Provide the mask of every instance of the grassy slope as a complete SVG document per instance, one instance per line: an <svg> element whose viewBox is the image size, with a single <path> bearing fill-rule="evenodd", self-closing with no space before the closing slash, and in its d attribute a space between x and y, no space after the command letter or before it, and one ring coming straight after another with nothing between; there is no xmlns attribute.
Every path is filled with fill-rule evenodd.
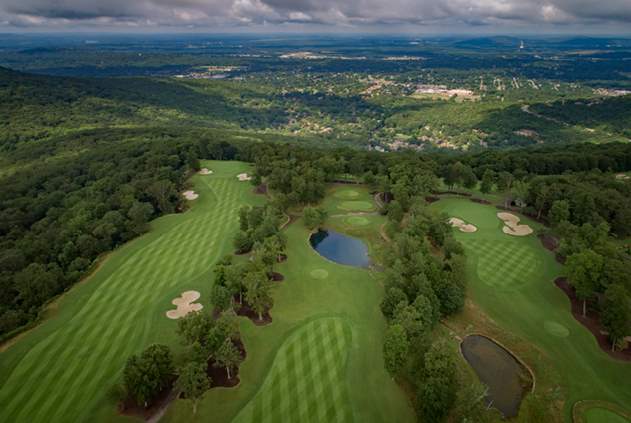
<svg viewBox="0 0 631 423"><path fill-rule="evenodd" d="M195 289L203 293L200 302L208 306L210 270L215 261L231 250L231 239L238 226L237 210L241 205L255 201L250 185L237 182L235 175L247 169L244 163L216 162L204 164L215 170L215 176L194 176L194 186L201 196L186 214L166 216L154 222L150 233L114 252L90 281L77 287L60 300L57 315L29 333L1 355L0 421L51 422L80 421L97 416L97 420L110 421L115 418L115 406L107 394L113 384L119 380L119 374L127 357L154 342L175 345L175 323L164 316L165 311L172 308L170 301L184 290Z"/></svg>
<svg viewBox="0 0 631 423"><path fill-rule="evenodd" d="M164 422L195 421L229 422L255 397L269 372L273 372L273 362L279 351L283 352L285 343L305 322L321 317L340 317L349 324L352 336L345 379L349 392L351 404L339 405L343 408L350 406L355 421L379 422L388 421L406 422L415 420L413 411L403 393L387 374L383 366L382 349L382 339L385 322L379 309L382 287L375 275L367 270L338 265L319 256L308 244L309 231L304 228L302 221L298 220L290 225L285 232L288 238L288 260L277 268L286 277L274 290L274 306L271 312L273 323L263 327L254 326L249 320L242 319L241 328L248 355L240 369L241 384L231 389L211 389L200 403L196 418L192 417L191 406L187 401L179 400L170 409L165 417ZM378 228L383 222L383 216L367 216L371 224L360 227L347 226L343 217L331 218L328 223L334 229L365 238L370 242L371 251L378 250L377 239ZM346 200L333 195L345 186L331 188L326 200L327 208L341 212L336 205ZM322 280L311 276L311 270L324 269L329 275ZM368 191L360 187L352 187L362 194L356 199L370 202Z"/></svg>
<svg viewBox="0 0 631 423"><path fill-rule="evenodd" d="M511 237L502 233L501 226L494 207L476 204L464 199L446 199L431 205L453 216L461 217L479 227L479 231L473 234L456 233L457 238L463 242L468 256L468 271L470 275L470 298L504 329L531 342L542 351L560 375L559 383L566 395L564 415L569 421L573 402L580 400L589 399L610 401L622 405L631 404L631 392L628 388L628 382L631 377L631 365L611 359L598 347L593 336L572 317L568 298L552 282L555 277L563 274L563 269L543 247L535 236L521 238ZM569 330L568 337L561 337L552 333L550 322L561 325ZM517 255L510 266L504 265L504 258L511 260L511 255ZM531 367L537 371L539 363L530 362ZM536 224L526 219L527 223L537 228Z"/></svg>

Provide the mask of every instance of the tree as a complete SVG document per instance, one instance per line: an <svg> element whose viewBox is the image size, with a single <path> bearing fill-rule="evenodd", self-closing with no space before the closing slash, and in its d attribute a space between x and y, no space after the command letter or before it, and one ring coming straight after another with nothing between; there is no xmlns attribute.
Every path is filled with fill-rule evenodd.
<svg viewBox="0 0 631 423"><path fill-rule="evenodd" d="M524 181L519 180L514 182L510 191L514 200L518 207L522 208L526 206L526 202L528 195L529 185Z"/></svg>
<svg viewBox="0 0 631 423"><path fill-rule="evenodd" d="M490 169L486 169L482 177L481 185L480 188L481 192L486 194L491 192L492 191L496 176L494 171Z"/></svg>
<svg viewBox="0 0 631 423"><path fill-rule="evenodd" d="M576 291L577 298L583 302L583 317L586 317L586 302L588 298L592 296L594 292L598 287L602 277L604 261L603 257L591 250L588 249L581 252L569 256L566 264L568 270L569 280Z"/></svg>
<svg viewBox="0 0 631 423"><path fill-rule="evenodd" d="M497 183L497 187L498 191L505 191L510 189L512 185L514 180L514 176L511 173L503 171L498 174Z"/></svg>
<svg viewBox="0 0 631 423"><path fill-rule="evenodd" d="M173 183L168 180L158 180L153 183L147 188L147 192L153 200L155 206L161 213L173 213L173 208L174 198L177 198L177 192Z"/></svg>
<svg viewBox="0 0 631 423"><path fill-rule="evenodd" d="M468 166L464 166L463 169L461 177L462 179L462 184L465 188L469 189L473 189L477 184L478 180L475 174L472 169Z"/></svg>
<svg viewBox="0 0 631 423"><path fill-rule="evenodd" d="M216 284L212 287L211 298L212 304L220 311L224 311L232 306L232 296L230 290L224 286Z"/></svg>
<svg viewBox="0 0 631 423"><path fill-rule="evenodd" d="M549 212L548 213L548 219L552 227L556 227L562 222L569 221L570 217L570 209L569 202L565 200L557 200L553 202Z"/></svg>
<svg viewBox="0 0 631 423"><path fill-rule="evenodd" d="M250 272L245 276L246 296L246 301L258 315L258 319L262 321L262 313L272 307L273 301L270 290L270 284L266 272L262 271L256 271L254 272Z"/></svg>
<svg viewBox="0 0 631 423"><path fill-rule="evenodd" d="M398 305L402 303L408 304L408 299L406 294L400 289L396 287L387 288L383 299L381 303L381 309L383 314L388 318L392 318L395 310Z"/></svg>
<svg viewBox="0 0 631 423"><path fill-rule="evenodd" d="M602 322L609 333L609 337L612 343L612 351L614 351L616 346L623 338L631 333L631 300L627 291L622 285L616 284L611 284L605 292L605 301L602 314Z"/></svg>
<svg viewBox="0 0 631 423"><path fill-rule="evenodd" d="M383 349L385 366L388 371L393 377L398 374L406 363L409 346L408 338L405 329L399 324L393 324L387 328L384 341Z"/></svg>
<svg viewBox="0 0 631 423"><path fill-rule="evenodd" d="M207 335L214 325L214 321L211 315L208 313L198 311L187 314L186 316L178 320L177 332L184 340L186 344L193 344L194 342L198 342L203 345L205 345L205 340Z"/></svg>
<svg viewBox="0 0 631 423"><path fill-rule="evenodd" d="M193 414L196 414L198 402L203 396L206 391L210 388L211 381L206 372L206 366L204 363L190 362L180 369L179 375L176 386L183 393L186 398L191 400L193 404Z"/></svg>
<svg viewBox="0 0 631 423"><path fill-rule="evenodd" d="M234 245L238 254L249 252L252 248L254 244L254 241L252 237L250 232L243 231L239 231L236 235L234 239Z"/></svg>
<svg viewBox="0 0 631 423"><path fill-rule="evenodd" d="M402 206L400 202L396 199L387 204L387 215L389 220L395 224L399 224L402 220L404 215L404 211Z"/></svg>
<svg viewBox="0 0 631 423"><path fill-rule="evenodd" d="M133 355L128 359L123 372L123 382L127 392L138 404L143 404L146 408L150 401L159 393L168 386L171 377L174 373L173 359L170 351L168 347L163 345L155 344L150 346L139 356Z"/></svg>
<svg viewBox="0 0 631 423"><path fill-rule="evenodd" d="M417 397L420 414L424 419L424 421L437 422L443 421L450 411L455 402L457 389L456 368L455 362L444 344L440 343L434 343L425 355L424 360L423 380L418 385Z"/></svg>
<svg viewBox="0 0 631 423"><path fill-rule="evenodd" d="M228 379L231 379L231 369L237 367L241 363L243 359L239 350L235 347L233 342L230 338L226 338L221 346L214 355L215 361L218 366L225 367L227 372Z"/></svg>
<svg viewBox="0 0 631 423"><path fill-rule="evenodd" d="M304 208L303 213L304 224L308 229L313 230L322 226L328 217L328 213L323 208L313 207L308 206Z"/></svg>

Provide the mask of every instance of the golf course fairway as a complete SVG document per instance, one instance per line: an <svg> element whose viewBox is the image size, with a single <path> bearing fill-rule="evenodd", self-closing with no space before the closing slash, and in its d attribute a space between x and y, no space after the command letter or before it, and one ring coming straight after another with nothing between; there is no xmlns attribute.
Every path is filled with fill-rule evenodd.
<svg viewBox="0 0 631 423"><path fill-rule="evenodd" d="M502 330L533 344L560 375L559 387L565 395L564 414L567 421L571 421L571 407L577 400L602 400L625 406L631 405L631 365L611 358L599 348L592 334L575 320L571 314L569 301L564 293L554 285L553 280L564 273L563 267L555 261L553 254L545 249L535 234L522 237L507 235L502 230L503 222L498 219L496 207L476 203L467 199L447 198L434 203L431 207L443 212L450 217L457 217L475 225L479 230L474 233L463 233L455 230L455 236L464 246L467 258L467 267L469 286L468 295ZM535 377L546 378L546 373L537 371L540 362L536 361L526 363L535 370ZM521 220L536 230L541 226L526 217Z"/></svg>
<svg viewBox="0 0 631 423"><path fill-rule="evenodd" d="M192 181L199 198L191 202L192 209L182 214L169 215L153 221L151 232L112 252L90 279L78 285L60 299L51 318L23 336L12 346L1 353L0 421L17 423L97 421L111 421L117 419L116 403L107 396L119 379L125 362L129 356L156 342L176 346L176 321L166 318L165 312L173 308L171 300L190 288L201 293L200 303L208 307L212 266L220 258L232 251L232 238L238 227L238 209L243 205L263 200L254 196L251 184L237 181L236 175L249 169L248 164L233 162L203 162L204 166L213 170L213 175L195 175Z"/></svg>

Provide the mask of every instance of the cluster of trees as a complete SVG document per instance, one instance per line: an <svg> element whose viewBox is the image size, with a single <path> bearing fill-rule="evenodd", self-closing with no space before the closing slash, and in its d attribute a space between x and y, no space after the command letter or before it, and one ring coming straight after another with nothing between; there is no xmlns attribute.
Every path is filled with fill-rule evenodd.
<svg viewBox="0 0 631 423"><path fill-rule="evenodd" d="M388 322L383 348L386 368L394 377L404 375L416 386L418 415L426 421L442 421L453 406L457 393L456 370L452 355L443 344L431 344L431 333L439 320L460 310L464 304L465 292L464 256L462 247L454 238L444 216L432 212L419 200L411 208L384 255L385 273L385 295L380 307ZM440 250L441 254L432 254L430 245Z"/></svg>
<svg viewBox="0 0 631 423"><path fill-rule="evenodd" d="M631 275L628 271L629 257L615 245L608 236L609 229L606 223L602 223L597 226L587 223L580 226L576 226L564 220L555 225L554 231L561 236L559 251L562 256L567 258L566 265L570 284L574 287L577 297L583 304L583 316L587 314L588 303L592 304L599 312L601 323L608 332L612 350L625 347L624 337L631 335Z"/></svg>
<svg viewBox="0 0 631 423"><path fill-rule="evenodd" d="M269 238L274 238L279 245L279 248L284 248L285 241L279 229L284 216L282 211L277 208L270 205L252 207L244 206L239 211L240 230L235 237L234 242L237 254L243 254L252 251L255 245L264 243Z"/></svg>
<svg viewBox="0 0 631 423"><path fill-rule="evenodd" d="M0 337L36 318L42 305L80 279L90 268L98 256L147 231L149 220L166 213L172 213L180 207L180 192L184 186L187 174L198 167L196 152L189 144L175 141L170 143L133 142L112 145L99 145L77 154L70 160L51 160L42 165L30 166L0 179Z"/></svg>
<svg viewBox="0 0 631 423"><path fill-rule="evenodd" d="M157 344L151 345L140 354L130 356L125 366L123 373L123 386L127 397L132 399L138 404L147 408L157 396L166 389L170 388L176 373L172 354L168 346Z"/></svg>
<svg viewBox="0 0 631 423"><path fill-rule="evenodd" d="M286 239L280 230L280 222L283 215L275 208L269 205L257 207L244 207L240 209L240 231L235 238L235 245L239 254L251 253L248 261L237 261L230 255L224 258L216 264L214 271L214 282L212 294L212 302L218 311L233 310L235 300L240 305L247 304L258 316L259 320L263 320L263 314L273 306L273 299L271 295L271 281L274 277L274 265L287 257L284 253L286 245Z"/></svg>
<svg viewBox="0 0 631 423"><path fill-rule="evenodd" d="M216 309L222 311L234 309L235 303L241 306L245 303L257 314L259 320L263 320L263 314L273 306L273 298L271 294L273 271L273 266L281 253L277 246L272 244L277 242L275 238L268 238L268 242L257 245L250 260L243 262L235 262L231 255L217 263L214 270L215 278L211 299Z"/></svg>
<svg viewBox="0 0 631 423"><path fill-rule="evenodd" d="M240 341L239 326L234 312L222 313L217 319L207 312L193 312L179 320L177 331L185 348L180 367L176 370L172 354L168 346L156 344L150 346L140 354L130 356L126 363L123 373L123 381L124 395L145 408L151 405L162 392L173 387L174 380L176 389L192 401L194 414L196 411L198 402L211 386L212 381L207 372L209 360L213 360L214 366L225 368L229 380L232 376L232 372L244 359L236 343Z"/></svg>

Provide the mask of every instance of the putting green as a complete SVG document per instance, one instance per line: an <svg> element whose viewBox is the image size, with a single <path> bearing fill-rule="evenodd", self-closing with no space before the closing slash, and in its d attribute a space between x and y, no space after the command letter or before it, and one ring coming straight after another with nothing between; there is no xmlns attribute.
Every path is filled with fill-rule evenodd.
<svg viewBox="0 0 631 423"><path fill-rule="evenodd" d="M329 273L324 269L315 269L310 272L311 277L315 278L316 279L325 279L328 277Z"/></svg>
<svg viewBox="0 0 631 423"><path fill-rule="evenodd" d="M17 423L97 421L112 421L118 419L115 401L109 393L120 378L121 371L128 357L155 342L177 345L175 331L178 322L164 317L165 310L172 308L171 300L187 290L198 290L204 299L209 297L212 264L233 249L231 239L238 229L238 211L241 206L258 202L249 185L239 183L234 175L249 170L248 164L234 162L203 162L205 166L214 169L214 177L194 176L192 180L200 197L187 213L163 217L151 223L152 231L116 250L91 278L88 282L78 285L61 299L55 316L22 337L10 348L0 354L0 421Z"/></svg>
<svg viewBox="0 0 631 423"><path fill-rule="evenodd" d="M630 423L630 421L624 417L610 410L603 408L596 407L588 409L583 416L583 421L586 423Z"/></svg>
<svg viewBox="0 0 631 423"><path fill-rule="evenodd" d="M545 322L544 323L544 327L547 332L554 336L561 337L567 337L569 334L569 329L559 323L551 321L547 321Z"/></svg>
<svg viewBox="0 0 631 423"><path fill-rule="evenodd" d="M364 226L369 224L369 220L366 218L362 216L350 216L345 219L346 223L353 226Z"/></svg>
<svg viewBox="0 0 631 423"><path fill-rule="evenodd" d="M338 208L348 211L370 211L374 209L373 204L367 201L344 201L339 204Z"/></svg>
<svg viewBox="0 0 631 423"><path fill-rule="evenodd" d="M339 318L320 318L306 324L291 334L278 351L265 381L255 396L241 411L233 421L237 423L254 422L266 423L279 422L303 422L307 421L320 422L353 422L353 416L346 379L346 364L351 343L351 330L349 324Z"/></svg>
<svg viewBox="0 0 631 423"><path fill-rule="evenodd" d="M348 200L356 199L360 196L359 192L353 189L349 189L348 188L344 189L340 189L334 193L334 197L341 199Z"/></svg>
<svg viewBox="0 0 631 423"><path fill-rule="evenodd" d="M502 223L497 219L495 207L472 202L467 199L449 198L434 202L430 207L443 212L448 216L458 216L467 221L476 223L478 232L466 234L455 231L454 235L464 246L467 258L466 270L468 277L468 298L504 331L508 339L517 339L533 344L532 351L526 349L521 357L534 370L538 390L561 388L565 405L563 412L566 422L571 420L573 404L580 400L595 398L617 404L631 404L631 389L628 389L631 378L631 366L627 363L611 359L598 345L593 335L572 316L567 296L553 282L555 278L566 274L566 270L554 258L553 254L544 248L537 237L508 237L502 231ZM542 226L523 216L521 221L536 230Z"/></svg>

